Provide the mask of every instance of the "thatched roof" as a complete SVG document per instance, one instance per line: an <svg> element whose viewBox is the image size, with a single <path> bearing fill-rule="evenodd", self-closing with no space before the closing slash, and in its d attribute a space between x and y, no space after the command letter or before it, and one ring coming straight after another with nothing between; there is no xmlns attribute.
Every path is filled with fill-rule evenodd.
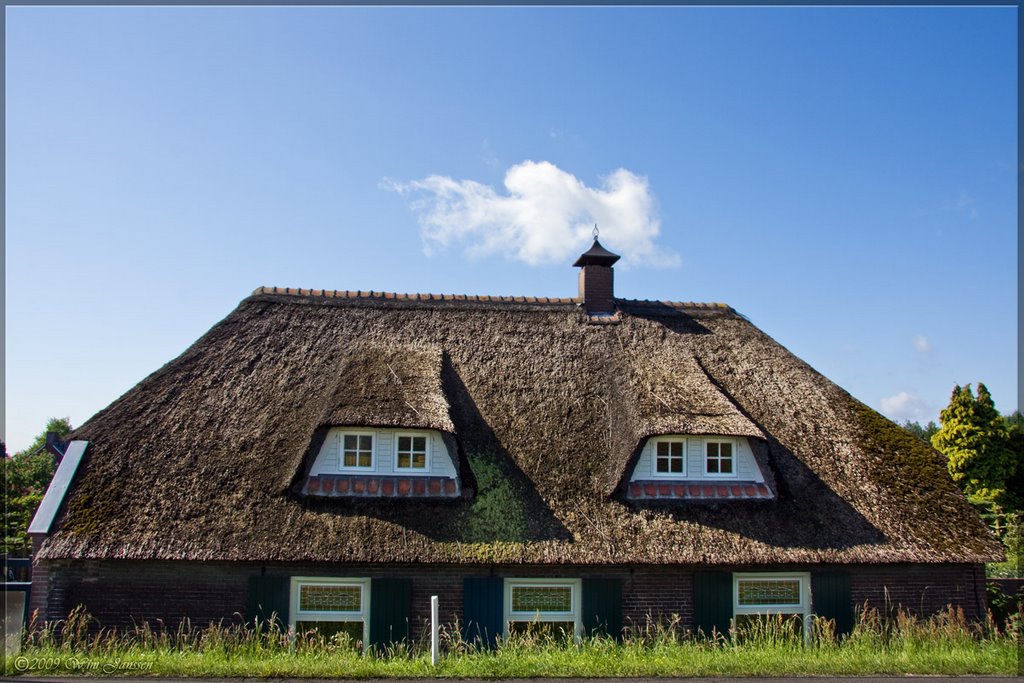
<svg viewBox="0 0 1024 683"><path fill-rule="evenodd" d="M326 397L327 402L318 426L351 425L434 429L454 433L449 414L450 407L441 385L442 350L440 346L413 343L361 344L357 342L347 349L334 372L334 387Z"/></svg>
<svg viewBox="0 0 1024 683"><path fill-rule="evenodd" d="M727 306L619 301L617 323L592 325L575 300L516 297L450 297L262 288L182 354L79 428L71 437L90 441L87 453L41 556L49 558L136 558L368 562L765 563L790 562L981 562L998 556L998 547L951 481L937 452L865 406L798 359ZM294 492L317 436L328 425L359 423L431 428L455 435L464 482L475 494L450 502L309 500ZM644 506L625 501L625 483L644 437L664 431L747 435L776 498L769 501L684 502L673 506Z"/></svg>

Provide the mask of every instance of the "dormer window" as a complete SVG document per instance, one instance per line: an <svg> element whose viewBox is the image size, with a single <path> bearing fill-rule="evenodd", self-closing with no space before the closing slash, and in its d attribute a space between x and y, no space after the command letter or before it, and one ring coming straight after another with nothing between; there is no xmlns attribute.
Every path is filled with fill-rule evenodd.
<svg viewBox="0 0 1024 683"><path fill-rule="evenodd" d="M429 443L426 435L400 434L396 437L396 470L426 470L429 462Z"/></svg>
<svg viewBox="0 0 1024 683"><path fill-rule="evenodd" d="M724 500L769 500L775 498L755 457L750 440L744 437L720 435L680 434L653 435L644 443L631 473L625 493L627 498L633 500L685 501Z"/></svg>
<svg viewBox="0 0 1024 683"><path fill-rule="evenodd" d="M652 461L653 465L652 476L658 478L680 478L686 476L686 458L687 444L685 438L662 437L654 440L655 453Z"/></svg>
<svg viewBox="0 0 1024 683"><path fill-rule="evenodd" d="M446 499L459 498L462 494L462 485L458 469L455 441L438 430L413 428L368 427L354 425L331 427L324 437L304 479L297 484L297 490L302 496L364 498L368 497Z"/></svg>
<svg viewBox="0 0 1024 683"><path fill-rule="evenodd" d="M736 477L736 471L734 457L734 440L712 439L705 439L705 474L709 477Z"/></svg>
<svg viewBox="0 0 1024 683"><path fill-rule="evenodd" d="M370 433L344 432L341 435L342 447L342 456L339 463L339 469L343 471L348 470L372 470L374 466L374 435Z"/></svg>

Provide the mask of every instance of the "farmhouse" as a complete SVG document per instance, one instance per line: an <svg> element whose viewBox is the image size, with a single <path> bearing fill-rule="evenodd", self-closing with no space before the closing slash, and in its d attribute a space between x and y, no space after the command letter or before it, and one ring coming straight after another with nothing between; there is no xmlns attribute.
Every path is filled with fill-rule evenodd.
<svg viewBox="0 0 1024 683"><path fill-rule="evenodd" d="M47 619L60 619L80 603L106 627L159 619L169 626L188 616L192 624L276 615L286 624L347 632L371 644L422 636L431 594L440 596L442 618L489 642L536 620L585 634L599 630L619 635L624 627L677 614L688 628L722 631L752 613L819 614L848 630L855 606L867 603L929 613L953 603L977 619L984 611L984 564L1001 556L998 546L948 476L940 455L846 393L726 305L626 300L613 296L613 255L597 243L579 258L578 298L501 297L259 288L193 345L76 430L56 481L30 530L37 536L32 605Z"/></svg>

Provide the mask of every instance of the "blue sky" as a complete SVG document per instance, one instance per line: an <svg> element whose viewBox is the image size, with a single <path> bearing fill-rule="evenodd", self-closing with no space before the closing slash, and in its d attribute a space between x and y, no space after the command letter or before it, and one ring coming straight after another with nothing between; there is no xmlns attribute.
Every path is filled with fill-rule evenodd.
<svg viewBox="0 0 1024 683"><path fill-rule="evenodd" d="M6 25L6 441L11 451L24 447L51 416L69 416L77 426L183 350L259 285L422 292L575 296L574 256L589 247L589 223L600 221L602 243L625 256L615 279L619 297L726 302L856 397L896 419L935 420L955 384L986 382L1003 413L1017 408L1017 8L6 8Z"/></svg>

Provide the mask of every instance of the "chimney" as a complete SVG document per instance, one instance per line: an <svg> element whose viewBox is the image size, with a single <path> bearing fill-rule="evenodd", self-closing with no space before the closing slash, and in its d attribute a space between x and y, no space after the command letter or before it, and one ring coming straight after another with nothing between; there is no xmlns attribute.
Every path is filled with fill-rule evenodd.
<svg viewBox="0 0 1024 683"><path fill-rule="evenodd" d="M621 257L603 248L598 241L595 227L594 242L592 247L578 258L573 267L581 267L579 275L579 298L582 302L585 312L589 315L612 315L615 311L615 303L613 287L613 265Z"/></svg>

